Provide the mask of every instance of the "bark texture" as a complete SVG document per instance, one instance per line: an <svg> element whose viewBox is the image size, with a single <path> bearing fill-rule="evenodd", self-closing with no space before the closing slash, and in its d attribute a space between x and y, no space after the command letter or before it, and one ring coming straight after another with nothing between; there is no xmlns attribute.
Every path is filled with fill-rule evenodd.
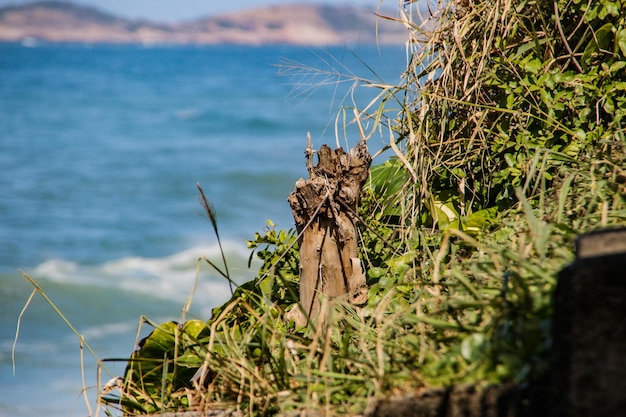
<svg viewBox="0 0 626 417"><path fill-rule="evenodd" d="M307 150L307 168L310 176L307 180L301 179L296 182L295 190L290 194L288 200L292 210L297 230L300 235L300 303L304 313L314 319L320 312L320 293L329 298L347 296L349 301L355 305L364 304L367 300L367 287L364 272L358 257L357 234L355 221L361 189L368 176L371 158L364 143L359 144L347 154L340 148L333 150L324 144L317 153L317 165L313 165L314 152L309 143ZM296 317L290 317L300 323L305 317Z"/></svg>

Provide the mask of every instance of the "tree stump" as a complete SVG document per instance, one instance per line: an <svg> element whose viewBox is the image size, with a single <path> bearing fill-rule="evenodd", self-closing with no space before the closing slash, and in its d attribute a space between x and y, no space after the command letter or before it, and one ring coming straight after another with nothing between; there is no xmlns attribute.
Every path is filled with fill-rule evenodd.
<svg viewBox="0 0 626 417"><path fill-rule="evenodd" d="M311 318L317 317L320 312L320 293L329 298L346 296L348 301L354 305L360 305L367 302L367 287L364 273L358 255L357 232L355 223L361 189L368 176L371 159L365 143L360 143L347 154L340 148L333 150L324 144L317 153L318 164L313 166L313 150L309 141L306 153L309 176L307 180L299 179L288 199L292 210L299 238L300 276L300 298L301 310L294 308L288 318L301 325L308 321L304 314Z"/></svg>

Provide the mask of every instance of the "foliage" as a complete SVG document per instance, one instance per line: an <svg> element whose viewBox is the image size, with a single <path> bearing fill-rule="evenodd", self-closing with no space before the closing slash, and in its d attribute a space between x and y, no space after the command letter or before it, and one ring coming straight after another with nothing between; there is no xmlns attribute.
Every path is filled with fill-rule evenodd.
<svg viewBox="0 0 626 417"><path fill-rule="evenodd" d="M119 408L129 415L154 413L164 410L180 410L202 408L205 403L217 404L221 407L236 403L241 408L241 396L250 394L244 380L239 377L251 368L256 368L259 378L269 372L272 383L258 388L250 386L250 390L270 390L275 398L277 388L284 388L286 383L282 360L276 361L276 348L272 342L272 334L276 337L286 332L286 326L282 320L284 309L294 304L297 299L296 277L298 272L297 249L294 233L284 231L276 232L273 224L269 222L265 235L257 233L249 245L264 262L259 271L259 277L238 287L229 301L213 310L213 318L207 322L193 320L182 323L169 322L159 325L143 319L155 329L148 336L140 341L138 349L132 354L125 372L123 389L119 392L105 396L101 399L111 407ZM205 207L211 207L203 196L201 201ZM269 402L262 405L264 412L269 408ZM216 268L215 264L207 260L212 267Z"/></svg>
<svg viewBox="0 0 626 417"><path fill-rule="evenodd" d="M229 406L255 416L302 408L319 409L330 415L362 412L370 398L381 393L460 383L525 382L542 377L547 365L552 294L559 269L573 260L572 240L584 231L626 223L626 184L623 119L626 108L626 24L621 1L458 0L437 5L428 23L414 21L414 5L406 4L395 19L409 28L410 58L401 86L381 85L380 106L353 113L362 135L362 121L370 121L371 133L386 127L396 134L389 145L396 155L373 168L359 207L360 255L367 267L369 291L368 306L357 310L340 299L324 300L323 314L299 329L283 318L288 310L297 307L297 237L294 232L276 231L272 225L248 244L263 262L256 280L238 287L229 302L215 310L209 322L168 323L156 327L130 359L121 393L104 399L130 413ZM400 113L389 117L385 105L401 103Z"/></svg>
<svg viewBox="0 0 626 417"><path fill-rule="evenodd" d="M112 396L105 396L104 401L121 405L125 411L131 411L143 414L155 413L161 410L182 408L190 406L189 397L178 394L182 390L192 388L192 378L202 363L199 359L206 354L206 346L208 338L208 329L205 322L197 320L192 320L181 324L172 321L155 326L155 330L139 343L139 348L131 355L125 373L124 385L125 390L123 398Z"/></svg>
<svg viewBox="0 0 626 417"><path fill-rule="evenodd" d="M369 268L371 306L381 301L390 288L394 290L394 304L406 303L402 312L413 311L419 326L403 326L422 336L412 351L421 350L420 360L412 364L423 373L422 384L468 381L520 381L542 376L549 339L550 297L558 270L573 258L572 241L579 234L597 227L624 224L624 139L623 116L626 105L623 96L626 60L623 38L626 25L620 2L555 1L550 3L519 0L449 2L434 8L434 28L416 24L407 10L401 20L410 29L414 46L402 87L402 111L390 124L398 135L394 148L397 156L372 170L370 186L362 208L365 256L373 262Z"/></svg>
<svg viewBox="0 0 626 417"><path fill-rule="evenodd" d="M413 175L408 183L421 198L410 200L408 219L416 212L433 211L433 203L453 202L460 214L469 215L475 211L495 207L502 210L517 204L516 188L521 187L527 196L535 196L572 169L585 169L584 164L623 154L624 133L622 120L626 106L623 92L626 87L626 22L620 2L602 1L592 3L576 0L541 2L526 0L451 2L439 12L437 29L425 34L416 30L415 38L426 42L417 43L405 76L407 100L396 126L410 161L405 168Z"/></svg>

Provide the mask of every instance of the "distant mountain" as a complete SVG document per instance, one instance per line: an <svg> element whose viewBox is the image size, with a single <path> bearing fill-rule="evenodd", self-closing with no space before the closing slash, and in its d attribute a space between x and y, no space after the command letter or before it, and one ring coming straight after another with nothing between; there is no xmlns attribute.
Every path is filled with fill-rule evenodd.
<svg viewBox="0 0 626 417"><path fill-rule="evenodd" d="M373 12L349 6L322 6L306 4L263 7L240 12L211 16L183 23L161 24L145 21L124 19L93 8L62 1L43 1L25 5L0 8L0 41L29 41L99 43L187 44L246 44L251 45L276 44L332 45L358 42L363 43L400 44L406 41L407 33L402 25L376 16Z"/></svg>

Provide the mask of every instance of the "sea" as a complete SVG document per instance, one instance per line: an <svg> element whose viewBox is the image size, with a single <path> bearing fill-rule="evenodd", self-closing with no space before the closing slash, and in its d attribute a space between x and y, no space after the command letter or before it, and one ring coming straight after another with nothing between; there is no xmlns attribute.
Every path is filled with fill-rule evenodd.
<svg viewBox="0 0 626 417"><path fill-rule="evenodd" d="M360 141L353 108L376 110L382 84L397 85L407 62L404 46L349 45L320 48L289 46L181 46L50 44L32 42L0 44L0 417L50 417L106 415L96 403L98 387L124 371L125 360L151 328L147 321L158 323L184 319L210 319L212 309L230 298L229 284L203 260L221 265L220 243L234 281L241 283L254 278L259 265L245 243L270 227L290 230L294 225L287 198L299 178L306 176L304 152L308 132L315 148L323 144L348 148ZM219 240L199 200L198 183L216 212ZM372 154L389 143L389 132L383 128L367 140ZM400 108L389 99L386 114L392 118ZM362 117L362 127L367 134L374 125ZM192 302L187 314L182 309L190 295ZM385 160L385 151L373 163Z"/></svg>

